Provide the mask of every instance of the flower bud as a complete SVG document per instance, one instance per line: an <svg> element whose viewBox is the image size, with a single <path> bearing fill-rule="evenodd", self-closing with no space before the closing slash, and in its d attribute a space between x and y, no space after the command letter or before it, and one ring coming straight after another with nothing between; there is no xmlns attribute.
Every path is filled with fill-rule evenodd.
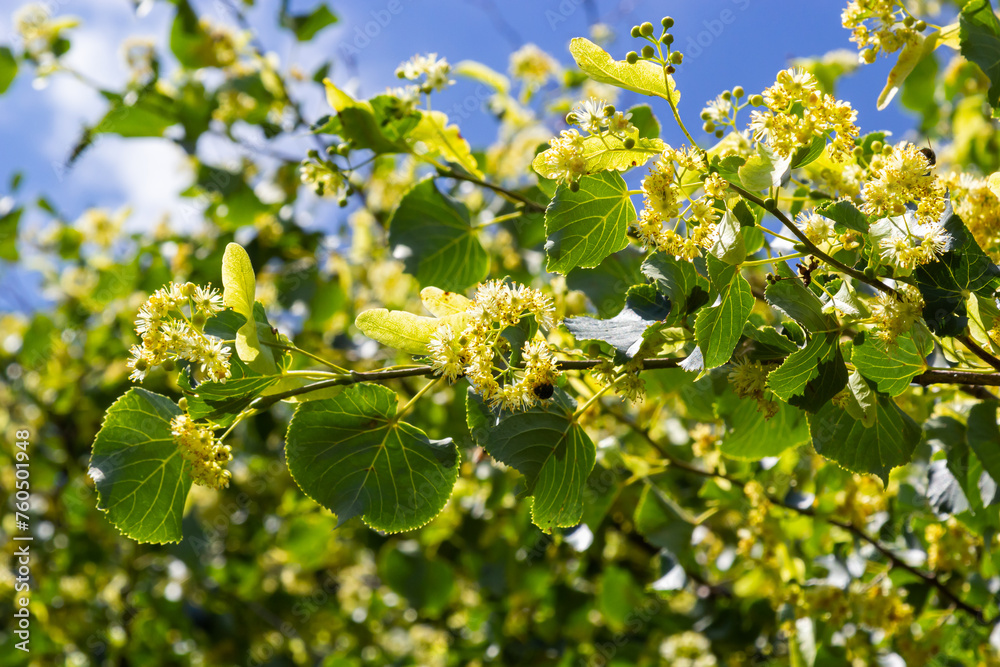
<svg viewBox="0 0 1000 667"><path fill-rule="evenodd" d="M703 130L707 133L711 133L715 131L715 127L714 122L708 121L703 124Z"/></svg>
<svg viewBox="0 0 1000 667"><path fill-rule="evenodd" d="M742 86L737 86L733 89L732 93L736 98L740 98L744 96L745 92Z"/></svg>
<svg viewBox="0 0 1000 667"><path fill-rule="evenodd" d="M683 53L678 51L670 52L669 58L669 62L675 65L680 65L683 61Z"/></svg>
<svg viewBox="0 0 1000 667"><path fill-rule="evenodd" d="M775 211L777 208L777 204L776 200L772 197L768 197L763 200L763 206L766 210L771 211Z"/></svg>
<svg viewBox="0 0 1000 667"><path fill-rule="evenodd" d="M671 45L674 41L674 37L671 33L667 33L662 36L660 41L664 44Z"/></svg>
<svg viewBox="0 0 1000 667"><path fill-rule="evenodd" d="M612 105L609 104L604 107L604 117L610 117L614 115L617 109Z"/></svg>
<svg viewBox="0 0 1000 667"><path fill-rule="evenodd" d="M719 129L715 131L714 135L715 137L721 139L724 135L724 131L721 129Z"/></svg>
<svg viewBox="0 0 1000 667"><path fill-rule="evenodd" d="M669 29L673 27L674 23L674 19L668 16L661 19L661 24L665 29Z"/></svg>
<svg viewBox="0 0 1000 667"><path fill-rule="evenodd" d="M755 94L750 97L749 101L752 106L762 106L764 103L763 96L759 94Z"/></svg>
<svg viewBox="0 0 1000 667"><path fill-rule="evenodd" d="M649 22L643 22L639 27L639 31L642 36L648 37L653 34L653 25Z"/></svg>
<svg viewBox="0 0 1000 667"><path fill-rule="evenodd" d="M645 45L641 51L643 58L647 59L652 58L655 54L655 50L653 46L649 45Z"/></svg>
<svg viewBox="0 0 1000 667"><path fill-rule="evenodd" d="M635 144L635 140L631 137L627 137L623 142L626 149L630 149L634 148Z"/></svg>
<svg viewBox="0 0 1000 667"><path fill-rule="evenodd" d="M166 359L161 365L164 371L171 372L176 370L176 362L172 359Z"/></svg>
<svg viewBox="0 0 1000 667"><path fill-rule="evenodd" d="M920 20L915 23L914 28L916 30L919 32L923 32L927 27L926 21Z"/></svg>
<svg viewBox="0 0 1000 667"><path fill-rule="evenodd" d="M572 181L569 186L571 191L574 192L578 192L580 187L579 182L577 181Z"/></svg>
<svg viewBox="0 0 1000 667"><path fill-rule="evenodd" d="M629 51L626 56L626 61L630 64L635 64L639 58L638 53L634 51Z"/></svg>
<svg viewBox="0 0 1000 667"><path fill-rule="evenodd" d="M641 36L640 30L640 26L636 25L631 28L631 32L630 33L633 38L637 38Z"/></svg>

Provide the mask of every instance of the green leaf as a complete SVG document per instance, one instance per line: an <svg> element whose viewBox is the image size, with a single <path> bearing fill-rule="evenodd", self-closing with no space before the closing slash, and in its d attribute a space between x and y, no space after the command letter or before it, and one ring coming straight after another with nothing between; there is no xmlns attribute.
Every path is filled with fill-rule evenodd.
<svg viewBox="0 0 1000 667"><path fill-rule="evenodd" d="M617 172L603 172L581 178L577 193L565 186L560 186L545 213L547 270L564 274L579 266L587 268L599 265L606 257L626 247L629 243L626 234L628 226L636 217L636 211L627 193L629 188Z"/></svg>
<svg viewBox="0 0 1000 667"><path fill-rule="evenodd" d="M176 102L156 91L145 91L133 102L127 103L122 96L106 92L102 94L112 103L106 114L91 130L91 134L115 134L125 137L160 137L168 127L177 124Z"/></svg>
<svg viewBox="0 0 1000 667"><path fill-rule="evenodd" d="M454 327L463 328L464 314L458 314L442 318L418 316L408 312L380 308L364 311L357 316L355 324L366 336L384 345L415 355L427 354L427 344L432 336L442 324L449 323Z"/></svg>
<svg viewBox="0 0 1000 667"><path fill-rule="evenodd" d="M409 134L409 141L420 142L415 148L416 153L427 159L442 158L460 166L467 172L478 178L483 177L467 141L463 138L457 125L448 125L448 116L442 112L422 110L419 122Z"/></svg>
<svg viewBox="0 0 1000 667"><path fill-rule="evenodd" d="M597 314L602 318L611 317L620 312L625 303L626 290L631 286L643 281L640 271L643 255L637 248L630 246L605 258L596 268L575 268L566 275L567 286L571 289L583 292L597 310Z"/></svg>
<svg viewBox="0 0 1000 667"><path fill-rule="evenodd" d="M17 247L17 235L19 222L24 209L20 207L16 207L0 216L0 259L13 262L18 260L19 255Z"/></svg>
<svg viewBox="0 0 1000 667"><path fill-rule="evenodd" d="M711 307L702 308L697 315L695 326L696 340L703 356L705 369L715 368L728 362L741 336L743 329L754 303L754 298L749 284L740 274L738 267L723 264L710 255L707 261L713 280L719 292L719 302Z"/></svg>
<svg viewBox="0 0 1000 667"><path fill-rule="evenodd" d="M876 475L886 484L891 469L909 462L921 437L921 428L887 396L879 393L876 406L874 424L869 427L846 411L829 402L815 414L810 414L808 418L813 444L816 451L851 471Z"/></svg>
<svg viewBox="0 0 1000 667"><path fill-rule="evenodd" d="M1000 480L1000 421L998 421L998 409L1000 402L993 400L976 403L970 410L967 425L967 439L969 445L981 463L984 470L995 480Z"/></svg>
<svg viewBox="0 0 1000 667"><path fill-rule="evenodd" d="M625 61L616 61L598 45L584 38L578 37L571 40L570 51L579 68L595 81L615 86L646 95L660 97L667 100L672 98L675 105L679 102L680 94L676 89L673 80L662 67L647 61L639 61L632 65ZM669 80L669 93L667 86Z"/></svg>
<svg viewBox="0 0 1000 667"><path fill-rule="evenodd" d="M765 288L765 298L772 307L780 311L801 325L810 332L829 331L835 329L837 325L836 320L823 312L823 305L819 298L796 277L782 277Z"/></svg>
<svg viewBox="0 0 1000 667"><path fill-rule="evenodd" d="M849 375L848 384L847 401L845 408L854 418L859 420L867 428L874 425L877 413L877 394L859 372L855 370Z"/></svg>
<svg viewBox="0 0 1000 667"><path fill-rule="evenodd" d="M754 460L779 455L787 449L809 441L809 432L805 414L800 410L784 403L780 403L777 413L768 419L759 411L757 402L753 400L740 400L735 410L730 417L726 419L727 433L723 436L720 448L723 454L732 458Z"/></svg>
<svg viewBox="0 0 1000 667"><path fill-rule="evenodd" d="M293 31L298 41L302 42L311 40L317 33L327 27L336 23L338 19L324 2L310 12L306 14L294 15L282 11L281 18L281 25Z"/></svg>
<svg viewBox="0 0 1000 667"><path fill-rule="evenodd" d="M339 525L359 514L369 527L389 533L415 529L427 523L439 513L447 501L458 476L459 451L451 439L431 441L422 430L396 419L397 399L395 392L383 386L362 383L351 386L334 398L300 404L288 426L286 445L287 464L292 477L305 494L337 515Z"/></svg>
<svg viewBox="0 0 1000 667"><path fill-rule="evenodd" d="M791 162L791 157L779 158L764 143L757 143L757 153L750 156L744 164L738 168L739 179L749 191L758 191L780 187Z"/></svg>
<svg viewBox="0 0 1000 667"><path fill-rule="evenodd" d="M389 242L395 256L402 258L407 272L415 276L422 286L436 286L448 291L462 291L486 278L490 267L489 257L479 240L465 205L446 196L437 189L433 178L426 178L404 195L389 222Z"/></svg>
<svg viewBox="0 0 1000 667"><path fill-rule="evenodd" d="M533 496L532 521L546 533L557 527L571 527L581 522L586 482L596 460L596 446L573 418L575 403L564 391L557 389L553 399L524 412L494 414L470 388L467 401L468 426L475 441L495 459L516 469L525 476L527 494Z"/></svg>
<svg viewBox="0 0 1000 667"><path fill-rule="evenodd" d="M844 200L826 202L816 208L816 213L835 222L835 231L842 232L847 229L864 234L868 233L870 225L868 217L854 206L851 202Z"/></svg>
<svg viewBox="0 0 1000 667"><path fill-rule="evenodd" d="M565 327L571 332L578 341L587 340L596 340L607 342L620 352L630 357L634 356L639 350L650 327L660 324L670 313L672 303L651 285L638 285L629 289L624 308L614 318L602 320L584 316L567 318L564 322Z"/></svg>
<svg viewBox="0 0 1000 667"><path fill-rule="evenodd" d="M653 113L651 106L647 104L642 104L630 107L626 113L631 115L630 121L637 129L639 138L652 139L658 139L660 136L661 128L659 122Z"/></svg>
<svg viewBox="0 0 1000 667"><path fill-rule="evenodd" d="M740 265L745 259L747 254L740 222L728 209L723 215L717 226L719 236L711 249L711 254L720 260L728 264Z"/></svg>
<svg viewBox="0 0 1000 667"><path fill-rule="evenodd" d="M769 326L758 327L752 322L747 322L744 327L743 335L754 341L753 358L758 359L770 359L783 358L799 349L796 343L773 327Z"/></svg>
<svg viewBox="0 0 1000 667"><path fill-rule="evenodd" d="M688 317L708 302L710 290L710 286L707 280L699 274L691 262L681 261L665 253L658 252L649 256L642 265L641 272L655 283L660 292L670 300L671 312L665 322L669 325L681 324Z"/></svg>
<svg viewBox="0 0 1000 667"><path fill-rule="evenodd" d="M190 392L185 392L188 400L188 413L193 420L209 420L221 427L228 427L244 409L267 389L281 380L279 375L260 375L238 379L229 379L226 383L210 382L203 382Z"/></svg>
<svg viewBox="0 0 1000 667"><path fill-rule="evenodd" d="M393 109L392 100L379 100L379 96L370 101L357 101L334 85L329 79L324 79L327 100L337 112L339 127L334 126L321 128L316 131L336 131L342 138L351 142L356 148L369 149L377 154L390 153L409 153L411 149L402 138L423 117L416 112L405 113L398 108L398 99L395 103L398 117L388 115ZM377 116L375 104L377 100L379 103Z"/></svg>
<svg viewBox="0 0 1000 667"><path fill-rule="evenodd" d="M954 336L964 334L968 321L965 295L968 291L987 296L991 296L1000 276L1000 270L979 246L958 215L954 214L949 202L943 215L944 227L952 239L951 247L935 262L917 267L913 275L925 303L922 313L924 319L933 333L942 336Z"/></svg>
<svg viewBox="0 0 1000 667"><path fill-rule="evenodd" d="M668 146L658 138L647 139L634 135L635 146L626 149L623 138L609 135L604 137L592 136L585 137L583 141L583 156L586 161L586 174L593 174L605 171L623 171L645 164L649 159L660 156ZM541 159L536 156L535 160Z"/></svg>
<svg viewBox="0 0 1000 667"><path fill-rule="evenodd" d="M899 53L896 62L888 75L886 83L877 100L877 109L882 110L886 108L917 64L925 57L932 53L937 44L938 38L938 33L934 32L927 39L918 34L911 39L906 41Z"/></svg>
<svg viewBox="0 0 1000 667"><path fill-rule="evenodd" d="M236 350L239 358L255 371L262 374L273 374L277 370L273 354L270 349L262 349L258 335L258 327L254 312L255 296L255 275L249 257L240 244L229 243L225 250L222 263L223 301L224 305L245 318L246 322L238 330L235 341Z"/></svg>
<svg viewBox="0 0 1000 667"><path fill-rule="evenodd" d="M927 369L925 358L933 350L929 339L923 349L919 349L910 333L901 334L892 346L865 332L860 332L854 341L851 361L866 379L876 382L879 391L894 396L902 394L908 387L913 377Z"/></svg>
<svg viewBox="0 0 1000 667"><path fill-rule="evenodd" d="M991 84L988 93L989 102L994 109L1000 107L1000 23L993 10L990 0L971 0L964 5L959 18L961 54L967 59L977 64L987 76Z"/></svg>
<svg viewBox="0 0 1000 667"><path fill-rule="evenodd" d="M108 409L104 422L94 441L89 473L98 491L98 508L106 512L109 520L124 534L140 542L162 543L179 541L182 537L181 524L185 501L191 485L191 478L185 471L185 462L171 434L170 420L182 412L169 398L139 388L132 388Z"/></svg>
<svg viewBox="0 0 1000 667"><path fill-rule="evenodd" d="M510 89L510 79L506 76L479 62L470 60L464 60L455 64L452 68L451 72L458 76L464 76L489 86L497 92L507 94Z"/></svg>
<svg viewBox="0 0 1000 667"><path fill-rule="evenodd" d="M651 484L645 484L635 508L634 515L635 528L650 544L668 550L673 553L683 553L690 548L692 534L694 529L693 520L684 509L661 489Z"/></svg>
<svg viewBox="0 0 1000 667"><path fill-rule="evenodd" d="M817 160L822 154L826 146L826 138L823 134L814 137L808 146L803 146L793 153L789 167L792 169L803 167Z"/></svg>
<svg viewBox="0 0 1000 667"><path fill-rule="evenodd" d="M391 548L382 550L378 567L379 576L389 587L408 601L410 607L417 609L430 616L436 616L447 606L454 587L454 577L451 567L440 560L430 557L426 552L404 553L400 548Z"/></svg>
<svg viewBox="0 0 1000 667"><path fill-rule="evenodd" d="M808 383L819 375L821 364L835 358L837 353L836 340L831 341L827 335L819 334L811 337L804 347L798 349L790 354L781 366L769 373L767 381L768 385L775 395L784 401L788 401L794 396L802 395Z"/></svg>
<svg viewBox="0 0 1000 667"><path fill-rule="evenodd" d="M3 46L0 49L0 94L5 93L8 89L17 75L18 69L18 63L9 47Z"/></svg>

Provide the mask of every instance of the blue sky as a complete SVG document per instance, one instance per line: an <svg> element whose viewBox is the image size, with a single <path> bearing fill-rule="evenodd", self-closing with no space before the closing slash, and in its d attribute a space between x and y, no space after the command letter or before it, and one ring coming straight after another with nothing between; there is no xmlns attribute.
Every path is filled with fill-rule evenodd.
<svg viewBox="0 0 1000 667"><path fill-rule="evenodd" d="M854 47L839 22L842 0L715 0L660 2L637 0L347 0L329 2L341 22L321 32L312 42L303 45L275 26L279 0L258 0L249 18L265 48L277 54L284 66L296 64L310 74L322 61L333 60L332 78L344 87L368 96L398 83L394 67L416 53L435 52L453 62L471 58L506 72L508 55L523 43L534 42L567 65L573 63L566 48L571 37L586 35L593 20L610 24L618 37L606 48L619 59L637 44L627 33L633 24L671 14L675 19L675 45L687 56L676 77L683 96L681 110L690 125L700 125L697 116L704 102L739 83L749 92L762 91L791 60ZM20 200L45 193L70 220L89 206L132 207L132 225L147 226L168 212L179 225L193 218L177 194L190 183L191 171L181 151L166 140L102 138L68 172L62 166L82 127L101 118L105 104L95 92L66 76L54 77L40 90L25 70L0 101L0 198L13 171L22 170L26 176ZM73 44L67 62L110 88L121 86L127 75L119 53L119 43L129 35L152 36L166 53L172 6L164 2L146 3L150 10L138 17L130 0L55 0L56 13L78 15L84 22L70 34ZM889 129L898 137L909 131L913 121L895 105L881 112L875 109L875 99L892 64L885 58L844 80L836 93L856 106L862 131ZM485 145L494 137L495 125L488 114L477 109L460 120L464 135L475 145ZM319 86L302 86L297 91L311 120L328 112ZM202 158L221 164L238 156L231 147L207 138L198 146ZM434 104L445 111L474 92L476 83L462 80ZM196 7L215 20L230 21L226 0L195 0ZM12 31L11 11L20 3L4 2L0 11L0 41L9 42ZM334 228L344 213L334 207L317 211L325 227ZM667 109L660 109L665 141L680 144L679 133L666 121ZM305 137L291 138L282 149L304 153ZM305 11L315 4L313 0L293 0L291 9ZM26 254L21 269L30 269L33 259ZM626 94L619 107L639 100ZM29 228L38 222L37 214L25 220ZM0 296L0 311L13 307Z"/></svg>

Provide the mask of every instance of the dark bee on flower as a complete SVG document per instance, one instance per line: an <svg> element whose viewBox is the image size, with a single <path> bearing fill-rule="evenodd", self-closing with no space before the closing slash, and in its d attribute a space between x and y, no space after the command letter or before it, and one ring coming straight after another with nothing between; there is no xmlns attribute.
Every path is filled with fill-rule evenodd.
<svg viewBox="0 0 1000 667"><path fill-rule="evenodd" d="M550 383L542 383L534 386L532 390L536 397L542 400L550 399L554 393L554 386Z"/></svg>
<svg viewBox="0 0 1000 667"><path fill-rule="evenodd" d="M936 166L936 156L935 151L929 147L925 147L918 150L923 155L927 158L930 167Z"/></svg>

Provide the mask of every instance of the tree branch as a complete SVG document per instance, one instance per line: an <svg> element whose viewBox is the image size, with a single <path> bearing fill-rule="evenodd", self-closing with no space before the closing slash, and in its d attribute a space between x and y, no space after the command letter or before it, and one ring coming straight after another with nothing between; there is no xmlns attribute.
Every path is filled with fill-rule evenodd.
<svg viewBox="0 0 1000 667"><path fill-rule="evenodd" d="M937 590L941 596L958 609L972 616L981 624L988 624L983 610L966 602L951 590L935 575L911 566L898 556L889 548L860 528L851 523L845 522L830 516L817 514L812 508L805 508L787 504L775 497L768 494L767 498L769 502L778 507L820 520L848 531L857 538L871 545L888 560L890 568L896 567L904 570L920 579ZM645 440L674 467L689 473L705 477L723 479L742 489L746 483L730 475L709 469L704 469L679 459L672 455L649 434L648 430L640 426L617 410L610 409L606 412L623 424L628 426Z"/></svg>
<svg viewBox="0 0 1000 667"><path fill-rule="evenodd" d="M770 210L765 208L789 229L809 251L810 254L835 267L840 271L887 294L895 295L896 291L876 278L869 278L862 272L847 266L841 263L817 248L799 228L781 211L776 209ZM727 181L730 188L746 199L764 208L764 203L762 199L739 186Z"/></svg>

